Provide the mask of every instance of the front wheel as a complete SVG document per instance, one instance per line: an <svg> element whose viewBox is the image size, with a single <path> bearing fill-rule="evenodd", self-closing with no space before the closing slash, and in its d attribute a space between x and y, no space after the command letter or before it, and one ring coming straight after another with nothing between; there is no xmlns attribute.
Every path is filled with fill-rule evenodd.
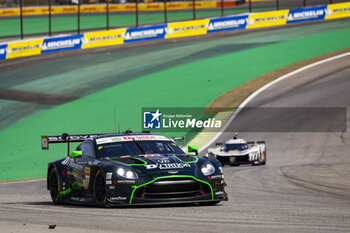
<svg viewBox="0 0 350 233"><path fill-rule="evenodd" d="M57 171L55 167L51 169L49 177L49 188L52 201L56 204L60 204L61 203L60 186L60 182L59 180Z"/></svg>
<svg viewBox="0 0 350 233"><path fill-rule="evenodd" d="M105 189L105 183L104 178L100 170L96 173L96 175L94 181L94 195L96 200L96 204L100 207L105 207L107 203L107 199Z"/></svg>

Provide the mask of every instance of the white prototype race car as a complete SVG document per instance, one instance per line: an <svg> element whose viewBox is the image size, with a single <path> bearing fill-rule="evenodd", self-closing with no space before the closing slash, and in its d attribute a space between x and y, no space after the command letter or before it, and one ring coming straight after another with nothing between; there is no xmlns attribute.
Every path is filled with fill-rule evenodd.
<svg viewBox="0 0 350 233"><path fill-rule="evenodd" d="M265 141L254 141L248 142L242 138L238 138L235 135L234 138L229 140L224 143L216 143L216 146L212 148L209 148L206 157L213 157L220 161L222 165L238 166L241 164L262 165L266 165L266 146Z"/></svg>

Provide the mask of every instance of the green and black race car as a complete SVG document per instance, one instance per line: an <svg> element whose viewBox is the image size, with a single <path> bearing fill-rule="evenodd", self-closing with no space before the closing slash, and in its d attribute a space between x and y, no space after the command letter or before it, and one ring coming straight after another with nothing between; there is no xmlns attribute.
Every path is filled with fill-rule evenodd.
<svg viewBox="0 0 350 233"><path fill-rule="evenodd" d="M159 135L144 133L135 133L127 132L122 134L72 135L64 134L60 136L42 136L42 149L48 149L49 143L68 143L68 157L48 163L47 187L54 203L72 202L87 203L95 203L100 207L116 205L159 204L183 203L215 204L228 199L224 189L225 185L222 167L219 161L215 159L211 160L193 155L186 154L176 145L172 139ZM69 142L82 142L73 152L69 153ZM196 153L196 148L192 149Z"/></svg>

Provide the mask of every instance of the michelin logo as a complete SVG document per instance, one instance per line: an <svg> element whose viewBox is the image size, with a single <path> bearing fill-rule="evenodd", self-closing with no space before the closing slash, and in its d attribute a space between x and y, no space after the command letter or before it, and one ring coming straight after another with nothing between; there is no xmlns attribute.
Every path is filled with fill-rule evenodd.
<svg viewBox="0 0 350 233"><path fill-rule="evenodd" d="M80 38L76 39L71 39L63 40L53 41L51 42L43 43L42 50L54 49L61 48L70 47L74 47L76 45L80 44Z"/></svg>
<svg viewBox="0 0 350 233"><path fill-rule="evenodd" d="M288 20L294 20L306 18L312 18L321 16L325 13L324 12L323 10L319 10L315 11L315 10L313 11L307 11L301 12L297 12L293 14L289 14L288 16Z"/></svg>
<svg viewBox="0 0 350 233"><path fill-rule="evenodd" d="M167 32L169 34L171 34L175 32L186 32L199 30L201 29L205 29L206 25L200 25L196 26L192 26L182 27L178 27L174 28L174 32L173 30L169 30L168 28Z"/></svg>
<svg viewBox="0 0 350 233"><path fill-rule="evenodd" d="M161 114L163 114L159 112L159 110L158 108L156 112L143 112L143 128L146 129L160 129L161 127Z"/></svg>
<svg viewBox="0 0 350 233"><path fill-rule="evenodd" d="M329 12L327 10L327 6L318 6L316 7L303 8L297 9L292 9L288 11L290 12L286 15L287 19L287 23L296 22L308 21L313 20L319 20L324 19L325 15L329 14Z"/></svg>
<svg viewBox="0 0 350 233"><path fill-rule="evenodd" d="M152 29L136 31L128 32L125 34L124 38L128 40L131 39L141 38L150 37L155 37L163 34L165 29L163 28L160 28L156 29Z"/></svg>
<svg viewBox="0 0 350 233"><path fill-rule="evenodd" d="M20 47L8 48L6 51L7 54L12 54L12 52L22 52L38 49L40 48L40 45L36 44L38 45L31 45Z"/></svg>
<svg viewBox="0 0 350 233"><path fill-rule="evenodd" d="M238 27L245 24L245 19L241 19L239 20L232 20L222 21L211 23L208 25L208 29L211 30L217 29L220 28L237 27Z"/></svg>
<svg viewBox="0 0 350 233"><path fill-rule="evenodd" d="M5 49L0 49L0 55L5 54Z"/></svg>
<svg viewBox="0 0 350 233"><path fill-rule="evenodd" d="M99 36L94 37L90 37L90 42L88 38L81 38L82 44L89 44L91 42L111 41L116 40L122 38L122 35L120 34L115 34L115 35Z"/></svg>

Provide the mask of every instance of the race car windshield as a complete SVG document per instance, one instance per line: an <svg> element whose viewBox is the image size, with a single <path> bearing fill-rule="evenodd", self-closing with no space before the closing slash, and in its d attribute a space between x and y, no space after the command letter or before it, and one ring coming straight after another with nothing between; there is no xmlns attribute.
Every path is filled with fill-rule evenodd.
<svg viewBox="0 0 350 233"><path fill-rule="evenodd" d="M248 149L248 145L244 143L240 143L242 144L225 144L224 151L238 150L240 151Z"/></svg>
<svg viewBox="0 0 350 233"><path fill-rule="evenodd" d="M98 157L101 158L110 157L110 158L123 156L128 155L134 156L144 154L161 154L165 155L172 154L185 154L176 144L170 141L137 141L137 145L133 140L128 142L120 142L104 144L98 146ZM141 151L140 146L142 149Z"/></svg>

